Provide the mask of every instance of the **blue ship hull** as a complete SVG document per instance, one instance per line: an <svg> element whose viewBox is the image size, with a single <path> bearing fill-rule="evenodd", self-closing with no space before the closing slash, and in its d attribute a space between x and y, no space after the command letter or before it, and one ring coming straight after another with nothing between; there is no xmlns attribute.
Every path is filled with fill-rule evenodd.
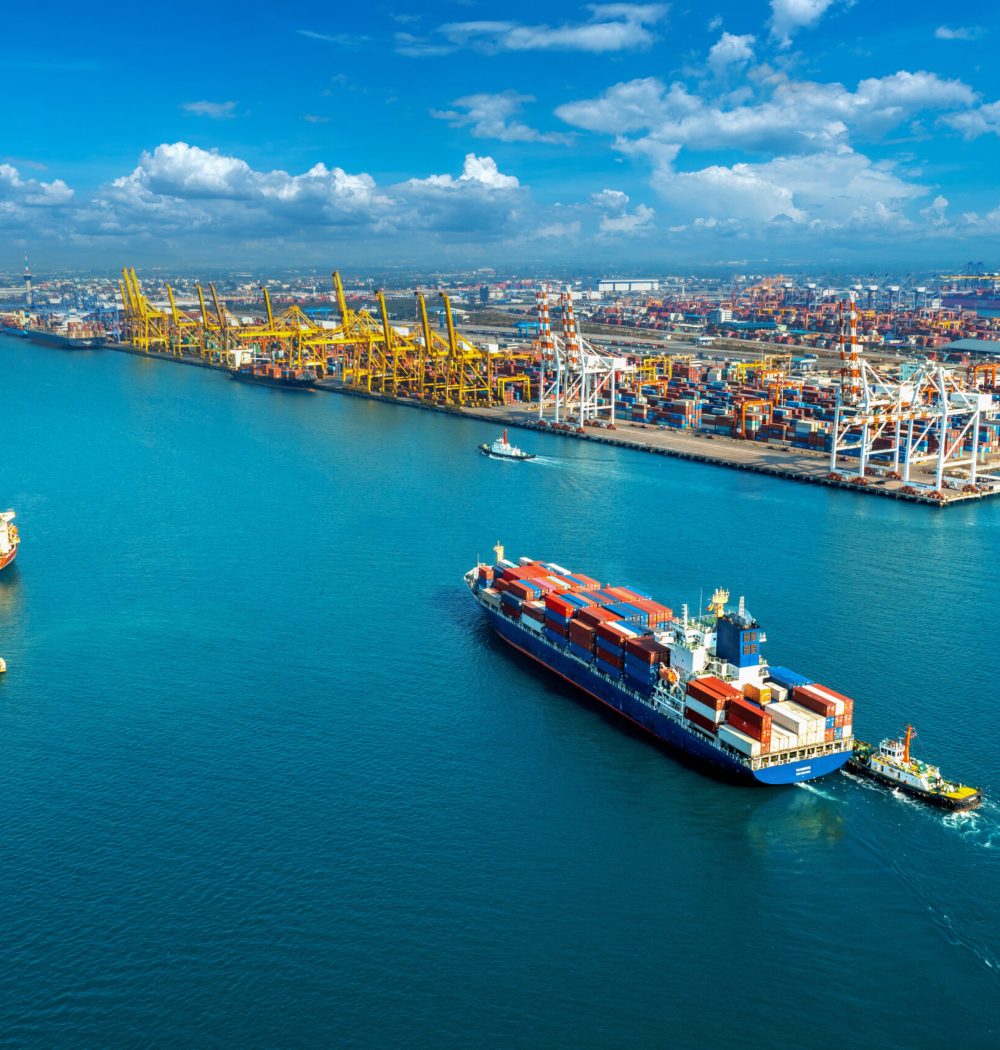
<svg viewBox="0 0 1000 1050"><path fill-rule="evenodd" d="M693 731L645 704L622 683L614 683L540 636L480 603L496 631L506 642L598 701L612 709L666 745L682 752L719 776L745 783L781 785L811 780L835 772L851 758L851 751L814 756L800 762L753 769L713 745Z"/></svg>

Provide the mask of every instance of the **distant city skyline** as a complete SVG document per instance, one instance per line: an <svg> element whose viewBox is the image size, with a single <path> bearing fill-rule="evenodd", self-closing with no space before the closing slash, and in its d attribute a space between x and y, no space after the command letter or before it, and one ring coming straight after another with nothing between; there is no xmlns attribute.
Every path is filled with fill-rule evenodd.
<svg viewBox="0 0 1000 1050"><path fill-rule="evenodd" d="M763 0L740 4L486 4L468 0L339 9L309 0L290 9L185 3L169 10L135 8L125 20L58 2L41 16L22 5L4 15L8 41L18 41L0 62L8 106L0 139L0 270L18 270L26 247L37 270L110 266L423 268L576 266L598 270L705 268L848 270L922 269L973 257L1000 269L1000 74L993 59L1000 29L991 4L970 0L955 14L891 0Z"/></svg>

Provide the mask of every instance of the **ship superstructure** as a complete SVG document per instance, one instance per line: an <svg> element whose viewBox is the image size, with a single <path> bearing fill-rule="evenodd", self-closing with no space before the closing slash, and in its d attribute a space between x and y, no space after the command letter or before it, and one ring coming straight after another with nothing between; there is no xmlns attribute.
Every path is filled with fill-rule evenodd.
<svg viewBox="0 0 1000 1050"><path fill-rule="evenodd" d="M499 543L495 565L479 564L465 575L466 584L494 627L505 641L666 743L737 779L778 785L810 780L838 770L852 756L853 700L788 669L768 665L760 653L767 636L741 600L735 610L728 608L728 591L716 590L706 614L692 615L685 605L676 617L672 610L633 588L612 587L556 565L523 558L517 563L507 560Z"/></svg>

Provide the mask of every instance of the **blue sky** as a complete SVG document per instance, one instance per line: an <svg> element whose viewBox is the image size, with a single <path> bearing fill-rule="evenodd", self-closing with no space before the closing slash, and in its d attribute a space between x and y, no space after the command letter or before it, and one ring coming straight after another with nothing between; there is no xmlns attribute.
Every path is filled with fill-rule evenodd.
<svg viewBox="0 0 1000 1050"><path fill-rule="evenodd" d="M708 264L852 266L937 265L976 257L1000 269L1000 76L996 61L1000 24L991 3L969 0L956 9L891 0L749 0L703 4L547 4L474 2L322 4L176 4L114 10L65 4L21 5L5 15L6 45L0 65L7 108L0 129L0 266L14 267L27 244L38 264L52 268L128 261L140 265L517 265L561 263L602 268L636 263L665 269Z"/></svg>

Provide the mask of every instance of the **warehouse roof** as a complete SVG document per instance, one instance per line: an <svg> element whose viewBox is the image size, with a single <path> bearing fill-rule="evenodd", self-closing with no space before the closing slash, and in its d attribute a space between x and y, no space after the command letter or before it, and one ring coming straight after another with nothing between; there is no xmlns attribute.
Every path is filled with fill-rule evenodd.
<svg viewBox="0 0 1000 1050"><path fill-rule="evenodd" d="M1000 355L1000 341L971 338L964 338L949 343L938 348L939 351L951 352L986 353Z"/></svg>

